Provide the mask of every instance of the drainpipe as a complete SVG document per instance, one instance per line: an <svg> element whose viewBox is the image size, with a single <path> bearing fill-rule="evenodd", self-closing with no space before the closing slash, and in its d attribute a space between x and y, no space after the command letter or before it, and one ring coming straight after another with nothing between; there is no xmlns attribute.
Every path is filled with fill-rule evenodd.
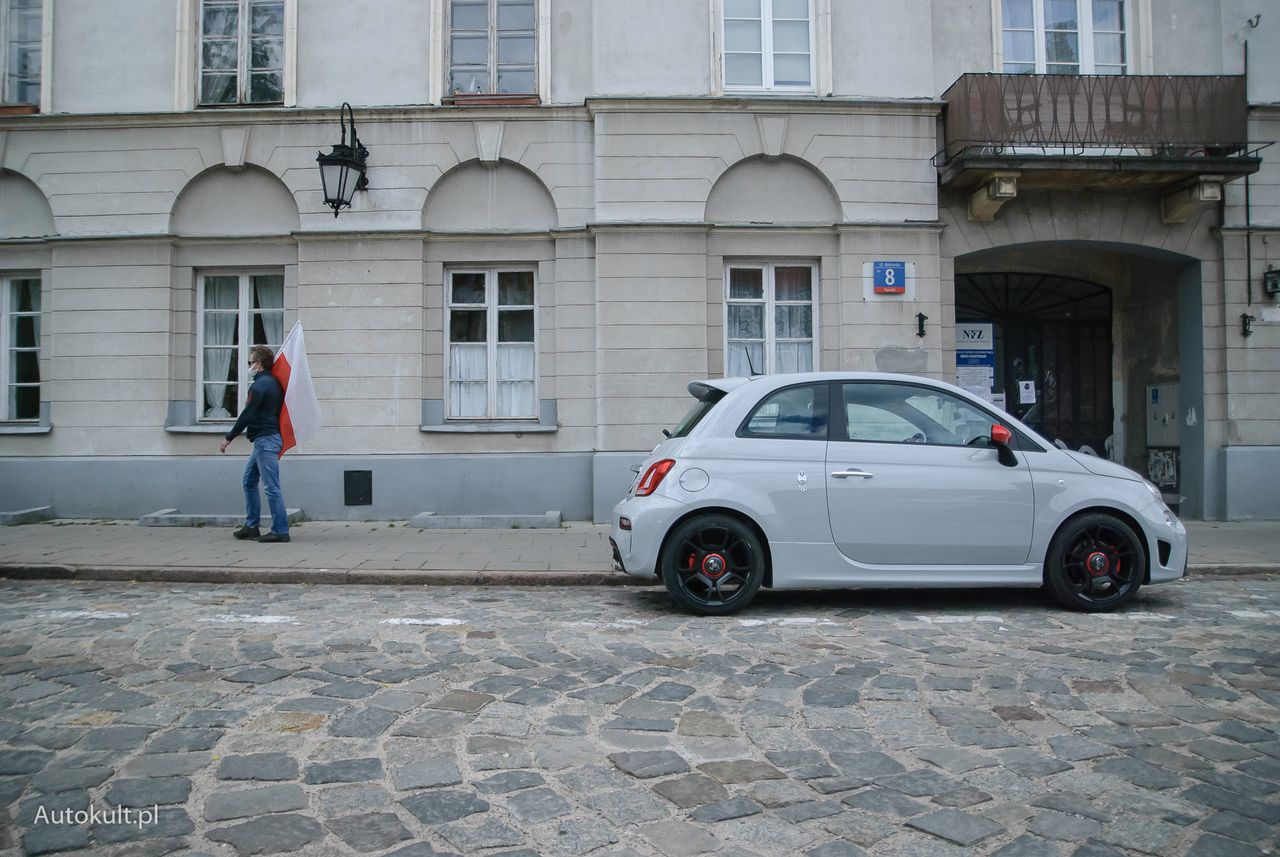
<svg viewBox="0 0 1280 857"><path fill-rule="evenodd" d="M1251 204L1249 174L1246 174L1244 187L1245 193L1245 226L1246 248L1246 283L1247 305L1252 307L1252 242L1251 219ZM1248 142L1248 90L1247 86L1248 70L1248 41L1246 38L1243 43L1244 59L1244 72L1246 80L1246 147Z"/></svg>

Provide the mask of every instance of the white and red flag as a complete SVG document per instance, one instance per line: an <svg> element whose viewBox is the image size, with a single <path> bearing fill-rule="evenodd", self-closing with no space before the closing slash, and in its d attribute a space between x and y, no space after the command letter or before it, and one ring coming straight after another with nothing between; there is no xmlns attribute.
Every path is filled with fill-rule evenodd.
<svg viewBox="0 0 1280 857"><path fill-rule="evenodd" d="M299 442L304 442L314 436L321 426L321 414L318 400L309 368L301 323L296 321L276 355L271 372L284 389L284 402L280 416L280 425L282 440L281 456Z"/></svg>

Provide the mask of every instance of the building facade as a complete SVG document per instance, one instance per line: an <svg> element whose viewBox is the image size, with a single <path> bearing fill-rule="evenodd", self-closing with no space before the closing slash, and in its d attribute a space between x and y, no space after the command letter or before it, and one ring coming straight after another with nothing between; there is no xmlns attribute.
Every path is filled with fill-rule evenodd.
<svg viewBox="0 0 1280 857"><path fill-rule="evenodd" d="M0 0L5 31L0 140L0 285L5 412L0 417L0 512L51 505L58 516L128 518L162 509L229 514L240 507L239 461L217 455L217 443L244 400L246 350L302 322L325 426L285 462L286 498L316 519L398 519L416 515L543 514L604 521L638 463L688 407L687 382L715 375L824 369L902 371L962 381L1070 448L1086 447L1154 476L1186 517L1280 519L1280 303L1267 272L1280 264L1280 149L1265 144L1280 138L1280 14L1244 0L653 0L379 0ZM338 217L324 205L316 154L338 142L344 101L368 151L368 185Z"/></svg>

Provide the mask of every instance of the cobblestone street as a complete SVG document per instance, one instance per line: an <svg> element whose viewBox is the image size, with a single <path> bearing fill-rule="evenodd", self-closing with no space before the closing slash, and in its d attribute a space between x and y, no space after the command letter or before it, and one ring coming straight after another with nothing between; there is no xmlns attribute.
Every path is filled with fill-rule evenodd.
<svg viewBox="0 0 1280 857"><path fill-rule="evenodd" d="M1250 855L1276 853L1280 798L1280 579L1196 578L1144 590L1131 608L1113 616L1062 612L1033 592L764 594L748 613L723 620L677 615L661 589L622 587L553 588L245 586L32 582L0 583L0 807L7 807L0 854L250 855L293 851L304 855L694 855L847 857L851 855Z"/></svg>

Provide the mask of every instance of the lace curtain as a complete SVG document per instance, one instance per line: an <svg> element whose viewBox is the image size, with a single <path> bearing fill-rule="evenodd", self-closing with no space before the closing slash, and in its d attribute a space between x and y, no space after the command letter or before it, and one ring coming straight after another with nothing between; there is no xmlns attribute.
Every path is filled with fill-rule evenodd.
<svg viewBox="0 0 1280 857"><path fill-rule="evenodd" d="M207 277L204 282L204 336L203 369L205 406L204 416L208 418L228 418L233 416L224 406L229 388L237 379L230 371L236 352L236 340L238 317L238 277Z"/></svg>

